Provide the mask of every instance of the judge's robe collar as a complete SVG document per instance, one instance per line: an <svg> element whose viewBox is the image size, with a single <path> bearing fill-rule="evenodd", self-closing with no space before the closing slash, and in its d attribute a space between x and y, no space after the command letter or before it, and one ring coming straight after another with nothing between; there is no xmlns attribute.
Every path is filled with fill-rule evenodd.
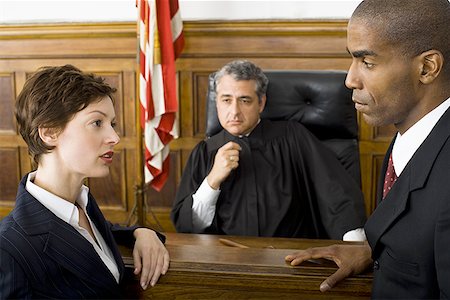
<svg viewBox="0 0 450 300"><path fill-rule="evenodd" d="M261 119L255 128L246 136L236 136L231 134L224 129L217 134L213 136L208 139L208 148L211 152L218 149L228 142L231 141L237 142L238 144L243 143L247 143L251 149L255 149L259 148L264 145L264 140L271 136L268 131L271 121L267 120Z"/></svg>

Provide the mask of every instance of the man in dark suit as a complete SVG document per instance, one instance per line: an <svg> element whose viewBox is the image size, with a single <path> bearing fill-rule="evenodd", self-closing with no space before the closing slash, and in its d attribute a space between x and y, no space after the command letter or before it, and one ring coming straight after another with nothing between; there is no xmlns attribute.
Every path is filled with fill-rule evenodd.
<svg viewBox="0 0 450 300"><path fill-rule="evenodd" d="M372 298L450 298L450 172L450 43L450 3L446 0L365 0L357 7L348 24L347 48L353 59L345 84L353 90L353 99L356 108L364 117L367 122L375 126L394 124L398 132L387 152L383 166L383 177L380 182L377 208L364 226L368 243L361 245L336 245L329 247L307 249L285 257L294 266L308 259L323 257L334 260L339 266L338 271L321 283L320 290L326 291L348 276L357 274L372 266L374 270Z"/></svg>
<svg viewBox="0 0 450 300"><path fill-rule="evenodd" d="M19 130L26 143L37 168L23 178L19 185L15 209L0 223L0 299L21 298L74 298L121 298L120 284L124 276L124 265L116 242L134 247L135 274L141 274L140 282L143 289L155 284L159 277L167 271L169 264L169 255L163 244L164 237L152 230L145 228L115 226L105 220L95 200L84 183L86 178L107 176L114 156L113 148L120 140L115 130L115 117L113 97L115 89L106 84L102 78L85 73L70 65L44 68L29 77L17 99L15 112Z"/></svg>

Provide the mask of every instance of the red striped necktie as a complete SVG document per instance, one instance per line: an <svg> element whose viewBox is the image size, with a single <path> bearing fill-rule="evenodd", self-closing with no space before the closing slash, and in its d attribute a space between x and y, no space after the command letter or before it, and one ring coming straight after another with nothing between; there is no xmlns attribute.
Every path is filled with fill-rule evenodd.
<svg viewBox="0 0 450 300"><path fill-rule="evenodd" d="M393 185L397 179L397 176L394 170L393 162L392 157L392 152L389 158L388 166L386 171L384 183L383 188L383 199L385 198L387 194L391 189Z"/></svg>

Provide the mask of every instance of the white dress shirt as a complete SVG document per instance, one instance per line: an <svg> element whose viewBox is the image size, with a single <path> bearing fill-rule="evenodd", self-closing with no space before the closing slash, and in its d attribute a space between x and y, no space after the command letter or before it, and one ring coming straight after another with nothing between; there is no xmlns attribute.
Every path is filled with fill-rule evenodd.
<svg viewBox="0 0 450 300"><path fill-rule="evenodd" d="M36 173L37 172L33 172L28 175L26 186L26 190L43 205L59 218L70 225L91 243L96 252L115 278L118 284L120 275L119 273L117 264L111 251L107 244L87 213L86 208L88 201L88 196L89 188L83 185L81 188L79 197L76 201L83 209L91 227L96 240L99 242L97 243L85 229L79 226L79 214L77 206L49 192L33 183Z"/></svg>
<svg viewBox="0 0 450 300"><path fill-rule="evenodd" d="M412 126L402 135L398 133L393 146L392 157L394 168L397 177L401 175L402 172L414 154L423 142L428 136L441 117L447 110L450 106L450 97L426 115Z"/></svg>

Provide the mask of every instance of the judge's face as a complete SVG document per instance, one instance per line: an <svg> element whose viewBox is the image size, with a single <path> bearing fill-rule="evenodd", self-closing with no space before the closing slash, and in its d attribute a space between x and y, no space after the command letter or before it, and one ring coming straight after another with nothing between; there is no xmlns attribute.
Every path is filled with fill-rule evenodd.
<svg viewBox="0 0 450 300"><path fill-rule="evenodd" d="M54 155L60 167L60 171L66 175L82 178L93 177L102 177L109 174L109 168L113 159L113 148L120 140L115 130L115 113L112 101L107 95L98 102L93 102L84 109L74 115L74 116L66 125L62 132L57 135L55 147L50 155Z"/></svg>
<svg viewBox="0 0 450 300"><path fill-rule="evenodd" d="M352 57L352 62L345 82L347 87L353 90L352 100L355 104L355 108L362 114L367 123L376 126L395 124L399 131L403 132L420 119L421 111L417 90L419 83L415 71L414 58L409 58L403 55L398 47L387 43L380 37L376 29L361 20L351 19L348 26L347 43L347 48Z"/></svg>
<svg viewBox="0 0 450 300"><path fill-rule="evenodd" d="M243 80L237 81L227 74L219 80L216 88L217 94L217 109L219 121L223 128L233 135L237 136L246 134L252 131L257 124L260 114L264 108L266 98L264 97L259 101L256 91L256 82L253 80Z"/></svg>

